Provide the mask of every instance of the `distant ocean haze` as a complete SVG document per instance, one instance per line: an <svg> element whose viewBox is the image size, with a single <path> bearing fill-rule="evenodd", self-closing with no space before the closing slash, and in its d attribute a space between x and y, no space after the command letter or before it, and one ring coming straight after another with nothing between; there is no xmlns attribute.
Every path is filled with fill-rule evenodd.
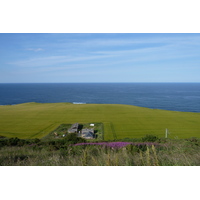
<svg viewBox="0 0 200 200"><path fill-rule="evenodd" d="M200 112L200 83L40 83L29 84L22 83L24 84L0 84L0 105L10 105L30 102L47 103L68 102L94 104L123 104L132 105L157 109L191 112Z"/></svg>

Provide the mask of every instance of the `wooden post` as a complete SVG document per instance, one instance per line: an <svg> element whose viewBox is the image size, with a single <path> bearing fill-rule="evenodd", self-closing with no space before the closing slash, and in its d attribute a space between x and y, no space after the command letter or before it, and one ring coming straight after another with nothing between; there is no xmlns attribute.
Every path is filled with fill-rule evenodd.
<svg viewBox="0 0 200 200"><path fill-rule="evenodd" d="M165 138L169 137L168 136L168 129L166 127Z"/></svg>

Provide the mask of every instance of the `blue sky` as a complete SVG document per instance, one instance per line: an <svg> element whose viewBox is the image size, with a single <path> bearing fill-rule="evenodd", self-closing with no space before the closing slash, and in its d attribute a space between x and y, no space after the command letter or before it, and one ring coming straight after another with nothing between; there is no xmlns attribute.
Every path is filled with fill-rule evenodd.
<svg viewBox="0 0 200 200"><path fill-rule="evenodd" d="M98 34L80 33L75 34L69 33L40 34L36 33L31 34L29 33L12 33L8 34L0 33L0 83L45 83L68 82L200 82L200 34L158 34L149 34L145 33L141 34L132 33L122 34L102 33Z"/></svg>

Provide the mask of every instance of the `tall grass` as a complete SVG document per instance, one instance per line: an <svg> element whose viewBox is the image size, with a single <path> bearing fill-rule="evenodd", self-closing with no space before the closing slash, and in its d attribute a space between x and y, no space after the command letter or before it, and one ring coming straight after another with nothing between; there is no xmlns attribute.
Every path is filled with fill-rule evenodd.
<svg viewBox="0 0 200 200"><path fill-rule="evenodd" d="M37 145L33 146L29 145L21 146L22 147L14 146L4 146L0 148L0 165L3 166L200 166L200 141L198 138L195 143L194 141L182 140L171 140L169 139L163 143L162 140L159 146L150 145L145 148L138 147L130 144L121 148L112 148L108 146L94 145L81 145L77 146L71 145L62 146L61 148L56 148L52 145L39 146Z"/></svg>

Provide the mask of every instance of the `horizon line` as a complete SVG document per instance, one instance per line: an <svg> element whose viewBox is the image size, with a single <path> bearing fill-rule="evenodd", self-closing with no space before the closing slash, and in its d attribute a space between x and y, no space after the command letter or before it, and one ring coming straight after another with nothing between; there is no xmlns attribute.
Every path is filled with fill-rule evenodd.
<svg viewBox="0 0 200 200"><path fill-rule="evenodd" d="M6 82L4 83L0 83L1 84L79 84L77 83L81 84L88 83L86 84L92 83L90 84L99 83L200 83L200 82Z"/></svg>

